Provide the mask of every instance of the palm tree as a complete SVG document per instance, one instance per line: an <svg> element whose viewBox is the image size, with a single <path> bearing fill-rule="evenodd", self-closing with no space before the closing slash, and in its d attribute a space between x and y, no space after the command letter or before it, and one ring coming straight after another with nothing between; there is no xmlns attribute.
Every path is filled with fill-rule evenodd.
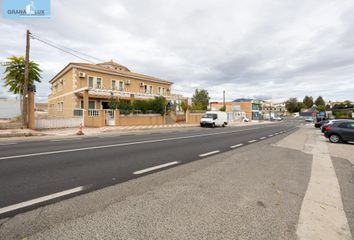
<svg viewBox="0 0 354 240"><path fill-rule="evenodd" d="M4 72L5 87L9 87L9 90L15 94L21 94L22 96L24 85L24 77L25 61L24 57L19 57L13 56L8 58L9 61L3 64L6 68ZM40 74L42 71L37 63L30 61L29 64L29 73L28 86L30 86L34 85L34 82L40 82L41 77Z"/></svg>
<svg viewBox="0 0 354 240"><path fill-rule="evenodd" d="M4 73L5 87L9 87L9 89L12 93L20 95L21 109L22 114L23 112L22 106L23 96L23 92L25 79L24 74L25 70L25 61L24 57L10 56L7 62L1 64L6 67ZM41 77L40 72L42 72L37 63L30 61L29 64L29 73L28 86L33 86L35 82L40 82Z"/></svg>

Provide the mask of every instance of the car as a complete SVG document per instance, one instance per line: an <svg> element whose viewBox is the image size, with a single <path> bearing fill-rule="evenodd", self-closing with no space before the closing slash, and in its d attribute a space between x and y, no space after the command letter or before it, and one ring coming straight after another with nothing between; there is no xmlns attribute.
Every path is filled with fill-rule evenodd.
<svg viewBox="0 0 354 240"><path fill-rule="evenodd" d="M305 117L305 121L308 122L314 122L314 121L313 117Z"/></svg>
<svg viewBox="0 0 354 240"><path fill-rule="evenodd" d="M272 117L271 120L280 121L284 120L280 117L278 116L274 116L276 117Z"/></svg>
<svg viewBox="0 0 354 240"><path fill-rule="evenodd" d="M203 116L200 121L200 126L202 127L206 127L208 126L213 127L220 126L225 127L228 123L227 118L227 114L226 112L218 111L207 111Z"/></svg>
<svg viewBox="0 0 354 240"><path fill-rule="evenodd" d="M343 120L339 121L336 121L327 126L325 131L324 133L326 138L328 138L330 142L335 143L343 142L354 141L354 120Z"/></svg>
<svg viewBox="0 0 354 240"><path fill-rule="evenodd" d="M330 122L327 120L323 120L319 121L314 124L315 128L319 128L324 124Z"/></svg>
<svg viewBox="0 0 354 240"><path fill-rule="evenodd" d="M323 124L320 128L322 133L324 133L326 129L328 126L329 125L333 123L334 122L339 121L337 120L329 120L328 122Z"/></svg>

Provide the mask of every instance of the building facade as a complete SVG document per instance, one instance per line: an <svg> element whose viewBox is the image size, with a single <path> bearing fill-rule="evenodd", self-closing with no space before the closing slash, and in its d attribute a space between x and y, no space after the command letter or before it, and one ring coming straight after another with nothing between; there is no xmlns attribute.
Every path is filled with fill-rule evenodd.
<svg viewBox="0 0 354 240"><path fill-rule="evenodd" d="M245 120L261 120L262 118L261 111L261 107L262 101L257 100L253 99L237 99L231 102L225 102L226 111L228 114L229 121L230 120L240 121ZM221 102L211 102L210 105L210 109L213 110L219 110L222 106L223 108L223 103Z"/></svg>
<svg viewBox="0 0 354 240"><path fill-rule="evenodd" d="M262 104L262 113L265 119L268 119L273 118L279 116L284 116L288 115L287 108L286 110L286 105L284 101L277 101L269 100L267 101L263 101Z"/></svg>
<svg viewBox="0 0 354 240"><path fill-rule="evenodd" d="M131 101L135 99L151 99L160 96L164 96L168 101L171 97L171 90L172 82L149 76L132 72L127 67L111 61L98 64L78 63L70 63L63 69L50 81L51 87L51 93L48 98L48 116L56 118L67 118L77 116L81 116L83 109L88 110L93 109L97 110L108 109L109 100L112 96L122 101Z"/></svg>

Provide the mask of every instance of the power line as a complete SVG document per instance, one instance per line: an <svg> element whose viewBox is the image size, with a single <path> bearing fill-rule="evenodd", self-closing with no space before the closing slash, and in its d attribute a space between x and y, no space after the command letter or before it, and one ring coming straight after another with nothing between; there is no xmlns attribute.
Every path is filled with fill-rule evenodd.
<svg viewBox="0 0 354 240"><path fill-rule="evenodd" d="M68 54L72 55L85 61L91 63L95 64L96 63L86 58L80 56L71 52L70 51L70 50L73 51L80 53L81 55L85 55L91 58L102 61L96 58L80 52L76 50L71 50L73 49L68 50L64 49L64 47L59 46L56 44L52 42L52 44L50 41L44 40L41 38L35 35L31 34L31 36L32 38L41 42L52 47L64 52Z"/></svg>
<svg viewBox="0 0 354 240"><path fill-rule="evenodd" d="M39 38L54 45L56 45L66 49L80 54L96 60L100 62L103 62L103 60L87 54L74 49L63 46L58 45L60 44L57 44L54 42L47 39L42 38L37 35L31 34L33 36L37 38Z"/></svg>

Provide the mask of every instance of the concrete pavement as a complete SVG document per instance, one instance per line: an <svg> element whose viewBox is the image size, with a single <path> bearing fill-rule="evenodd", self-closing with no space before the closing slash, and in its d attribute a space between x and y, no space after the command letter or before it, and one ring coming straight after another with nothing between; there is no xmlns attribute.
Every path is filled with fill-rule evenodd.
<svg viewBox="0 0 354 240"><path fill-rule="evenodd" d="M298 131L279 142L277 145L288 148L300 150L313 156L312 165L311 176L306 193L304 197L297 227L297 234L300 239L352 239L349 225L343 205L341 191L328 149L326 142L327 141L320 132L311 125L308 125L303 127ZM343 147L343 145L337 145L337 147Z"/></svg>

